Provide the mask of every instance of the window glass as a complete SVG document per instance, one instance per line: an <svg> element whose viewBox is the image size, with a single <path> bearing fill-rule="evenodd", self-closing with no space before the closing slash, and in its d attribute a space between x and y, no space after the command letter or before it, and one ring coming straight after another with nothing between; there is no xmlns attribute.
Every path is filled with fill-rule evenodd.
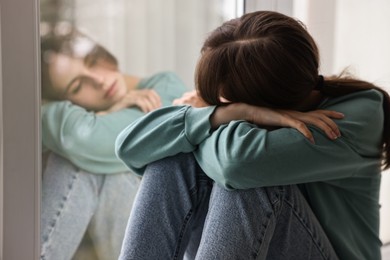
<svg viewBox="0 0 390 260"><path fill-rule="evenodd" d="M229 0L188 0L184 1L164 0L41 0L41 22L40 26L41 42L42 116L42 138L43 160L41 215L41 255L48 259L117 259L126 224L139 181L115 156L114 145L116 136L127 124L153 109L171 104L173 100L194 87L194 70L201 46L208 33L225 21L240 15L243 10L243 1Z"/></svg>

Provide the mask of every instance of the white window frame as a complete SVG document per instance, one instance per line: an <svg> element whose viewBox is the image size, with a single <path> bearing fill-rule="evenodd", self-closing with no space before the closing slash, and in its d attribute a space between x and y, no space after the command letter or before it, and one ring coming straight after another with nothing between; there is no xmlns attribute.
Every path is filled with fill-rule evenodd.
<svg viewBox="0 0 390 260"><path fill-rule="evenodd" d="M0 44L1 50L0 55L1 59L0 66L1 70L0 91L0 185L0 259L39 259L40 253L40 240L39 236L40 208L41 159L40 132L40 83L39 13L39 0L0 0Z"/></svg>

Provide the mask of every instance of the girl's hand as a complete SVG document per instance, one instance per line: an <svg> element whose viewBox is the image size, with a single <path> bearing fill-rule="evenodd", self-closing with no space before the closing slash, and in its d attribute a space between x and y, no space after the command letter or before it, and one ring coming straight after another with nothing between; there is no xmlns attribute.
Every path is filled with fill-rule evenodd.
<svg viewBox="0 0 390 260"><path fill-rule="evenodd" d="M317 127L323 130L330 139L336 139L341 136L340 131L336 123L331 119L341 119L345 116L343 114L335 111L327 110L316 110L307 112L303 112L288 110L279 110L280 113L285 114L290 117L299 122L303 122L305 127L307 128L306 125L312 125ZM311 136L311 132L309 130L310 134Z"/></svg>
<svg viewBox="0 0 390 260"><path fill-rule="evenodd" d="M313 135L307 127L307 124L313 125L323 130L330 139L335 139L340 136L340 132L337 126L332 119L341 119L345 116L337 111L319 110L307 112L301 112L289 110L272 109L263 107L258 107L240 103L235 104L231 104L227 106L217 108L211 118L211 127L214 129L233 120L245 120L261 126L270 127L289 127L297 129L300 132L313 143L314 143Z"/></svg>
<svg viewBox="0 0 390 260"><path fill-rule="evenodd" d="M150 112L159 108L162 106L161 99L157 92L155 90L149 89L144 89L140 90L131 90L125 97L123 101L124 105L127 107L136 106L140 108L144 113Z"/></svg>
<svg viewBox="0 0 390 260"><path fill-rule="evenodd" d="M150 112L161 107L162 105L160 97L156 91L151 89L143 89L139 90L130 90L124 97L111 107L107 110L98 112L97 115L102 115L118 111L122 109L135 106L141 108L139 109L145 113Z"/></svg>
<svg viewBox="0 0 390 260"><path fill-rule="evenodd" d="M184 93L182 97L174 100L172 104L175 105L189 105L195 107L204 107L209 105L198 95L198 94L196 90L192 91Z"/></svg>

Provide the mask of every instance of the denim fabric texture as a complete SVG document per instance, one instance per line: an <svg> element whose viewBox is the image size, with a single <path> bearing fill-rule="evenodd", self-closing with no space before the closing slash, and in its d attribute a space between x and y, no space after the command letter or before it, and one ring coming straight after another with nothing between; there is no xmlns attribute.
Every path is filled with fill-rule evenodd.
<svg viewBox="0 0 390 260"><path fill-rule="evenodd" d="M125 173L105 175L88 173L77 168L67 160L53 153L49 156L42 181L41 222L41 260L71 260L87 231L92 242L94 252L99 260L105 260L118 259L126 225L137 189L139 185L139 178L130 173Z"/></svg>
<svg viewBox="0 0 390 260"><path fill-rule="evenodd" d="M119 260L180 259L218 260L241 259L338 259L327 237L297 186L293 185L242 190L227 190L216 184L202 171L191 153L167 158L153 163L148 166L145 172L131 212Z"/></svg>

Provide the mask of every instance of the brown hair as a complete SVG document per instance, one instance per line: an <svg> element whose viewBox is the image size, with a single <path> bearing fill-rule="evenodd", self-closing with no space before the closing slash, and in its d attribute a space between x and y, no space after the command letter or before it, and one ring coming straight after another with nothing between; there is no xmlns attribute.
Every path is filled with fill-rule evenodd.
<svg viewBox="0 0 390 260"><path fill-rule="evenodd" d="M383 107L385 115L383 138L384 165L385 169L390 167L390 99L387 92L368 82L341 75L323 78L319 76L319 53L315 42L302 23L290 17L279 13L268 11L258 11L227 22L212 32L203 45L195 76L195 85L201 97L208 103L212 105L223 105L220 96L232 102L242 102L253 105L277 108L296 109L308 96L320 80L322 85L321 91L324 95L333 96L340 96L363 90L376 89L383 93L384 97Z"/></svg>
<svg viewBox="0 0 390 260"><path fill-rule="evenodd" d="M50 59L50 54L63 54L72 57L78 57L83 59L85 64L89 67L91 67L101 62L109 65L114 69L118 70L118 64L117 60L109 51L86 35L75 29L71 29L69 33L63 34L56 34L55 32L51 32L41 37L41 89L43 99L55 100L59 100L63 99L62 93L58 93L52 86L49 73ZM89 43L89 47L87 51L83 53L79 53L76 49L77 43L81 41L87 42Z"/></svg>

